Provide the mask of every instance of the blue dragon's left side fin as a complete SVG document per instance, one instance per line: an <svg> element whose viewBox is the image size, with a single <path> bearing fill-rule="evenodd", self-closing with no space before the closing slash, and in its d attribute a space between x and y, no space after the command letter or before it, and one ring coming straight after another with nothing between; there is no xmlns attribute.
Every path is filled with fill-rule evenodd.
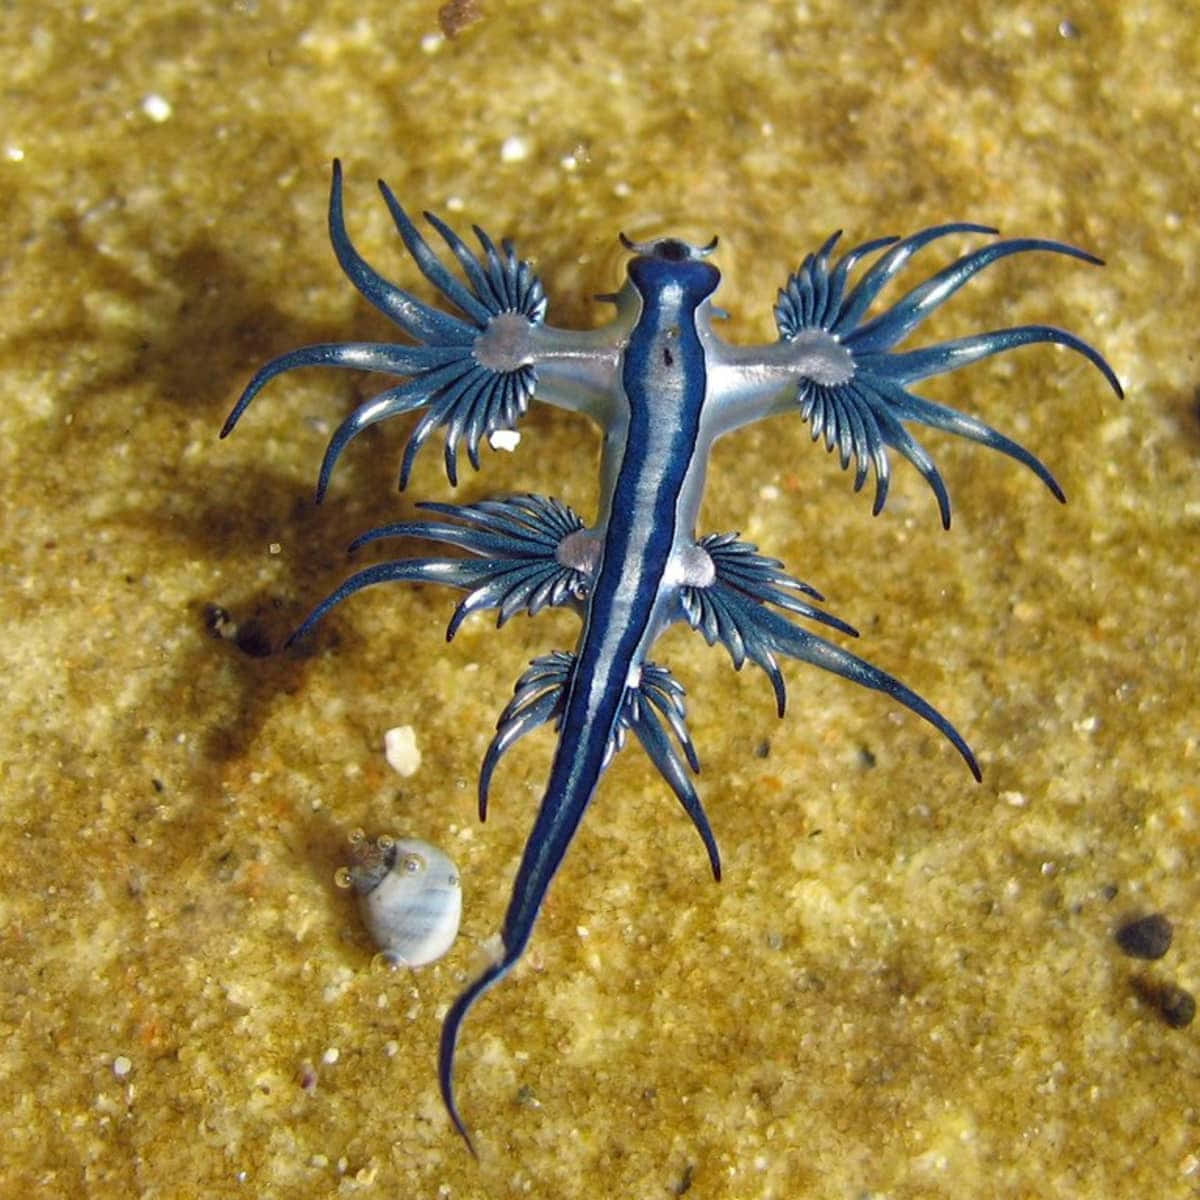
<svg viewBox="0 0 1200 1200"><path fill-rule="evenodd" d="M270 362L256 373L231 411L220 433L226 437L263 387L280 373L307 366L330 366L403 376L405 381L361 403L337 428L326 450L318 478L317 501L325 494L333 468L348 443L367 427L396 415L424 409L407 442L400 473L400 488L406 487L417 452L437 428L445 429L444 463L449 482L456 484L460 445L478 470L480 441L496 431L513 429L524 414L537 386L537 370L524 353L510 352L514 336L544 324L546 295L532 267L505 240L499 248L476 226L481 253L473 253L451 229L431 214L425 215L447 245L466 277L466 285L444 266L383 181L380 190L401 238L425 278L463 315L453 315L430 306L381 276L357 251L345 227L341 163L334 160L328 215L331 242L340 265L360 294L419 344L413 346L372 343L321 344L293 351Z"/></svg>
<svg viewBox="0 0 1200 1200"><path fill-rule="evenodd" d="M289 643L307 635L336 604L364 588L383 582L435 583L454 587L469 592L456 608L447 629L447 640L452 639L463 621L474 612L495 608L499 626L521 610L533 615L545 607L577 605L585 595L589 580L584 570L559 560L558 548L565 538L583 531L583 523L569 507L549 497L523 495L471 505L424 504L417 506L455 521L404 521L369 531L352 542L351 551L382 538L407 537L440 543L473 554L474 558L406 558L373 565L353 575L317 606L290 638Z"/></svg>

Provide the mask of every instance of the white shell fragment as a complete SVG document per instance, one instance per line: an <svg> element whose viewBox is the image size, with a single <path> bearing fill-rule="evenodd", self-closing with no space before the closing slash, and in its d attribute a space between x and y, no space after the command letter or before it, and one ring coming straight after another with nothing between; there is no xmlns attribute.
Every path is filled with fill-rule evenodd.
<svg viewBox="0 0 1200 1200"><path fill-rule="evenodd" d="M462 896L458 868L440 849L418 839L394 839L385 835L374 841L356 840L353 864L343 875L355 892L364 923L385 960L393 964L417 967L436 961L448 951L457 936L461 918Z"/></svg>
<svg viewBox="0 0 1200 1200"><path fill-rule="evenodd" d="M514 452L521 440L521 433L517 430L510 430L498 429L491 432L487 437L492 450Z"/></svg>
<svg viewBox="0 0 1200 1200"><path fill-rule="evenodd" d="M385 758L389 765L402 777L410 777L419 769L421 762L421 755L416 739L416 733L412 726L406 725L387 730L384 737Z"/></svg>

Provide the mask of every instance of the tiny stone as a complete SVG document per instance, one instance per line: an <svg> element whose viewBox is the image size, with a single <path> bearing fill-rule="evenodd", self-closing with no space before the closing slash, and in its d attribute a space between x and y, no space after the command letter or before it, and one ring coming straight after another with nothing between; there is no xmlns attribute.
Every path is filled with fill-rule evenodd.
<svg viewBox="0 0 1200 1200"><path fill-rule="evenodd" d="M125 1078L130 1072L132 1068L132 1062L126 1055L119 1055L114 1060L112 1066L114 1075L118 1078Z"/></svg>
<svg viewBox="0 0 1200 1200"><path fill-rule="evenodd" d="M416 741L416 735L412 726L402 726L387 730L384 738L385 756L388 763L401 777L409 777L419 769L421 762L421 754Z"/></svg>
<svg viewBox="0 0 1200 1200"><path fill-rule="evenodd" d="M270 638L262 624L256 618L252 618L238 626L234 640L239 650L250 657L261 658L269 656L272 651Z"/></svg>
<svg viewBox="0 0 1200 1200"><path fill-rule="evenodd" d="M227 610L218 604L210 603L205 606L203 616L205 627L212 636L220 638L232 638L236 633L236 626Z"/></svg>
<svg viewBox="0 0 1200 1200"><path fill-rule="evenodd" d="M142 109L146 116L155 123L162 123L168 120L172 114L172 106L165 98L157 94L150 94L143 98Z"/></svg>
<svg viewBox="0 0 1200 1200"><path fill-rule="evenodd" d="M484 14L477 0L450 0L438 9L438 20L442 31L447 38L453 38L464 29L482 19Z"/></svg>
<svg viewBox="0 0 1200 1200"><path fill-rule="evenodd" d="M513 163L525 160L529 155L529 146L525 139L517 135L511 135L504 140L501 146L500 153L501 161L508 163Z"/></svg>
<svg viewBox="0 0 1200 1200"><path fill-rule="evenodd" d="M489 443L492 449L498 451L514 451L520 443L521 435L519 431L499 429L489 434Z"/></svg>
<svg viewBox="0 0 1200 1200"><path fill-rule="evenodd" d="M686 1194L691 1190L694 1179L694 1165L690 1162L685 1164L683 1172L679 1180L675 1183L668 1186L668 1190L675 1196L682 1196Z"/></svg>
<svg viewBox="0 0 1200 1200"><path fill-rule="evenodd" d="M1156 1011L1168 1027L1176 1029L1186 1028L1194 1019L1196 1006L1194 996L1187 990L1173 983L1163 983L1146 976L1132 980L1133 991L1143 1003Z"/></svg>
<svg viewBox="0 0 1200 1200"><path fill-rule="evenodd" d="M1196 1002L1192 994L1178 985L1168 984L1162 987L1158 994L1159 1009L1166 1024L1172 1028L1179 1029L1190 1025L1195 1016Z"/></svg>
<svg viewBox="0 0 1200 1200"><path fill-rule="evenodd" d="M1165 955L1171 944L1173 929L1171 922L1160 912L1128 921L1117 930L1115 938L1120 949L1128 956L1147 960L1159 959Z"/></svg>

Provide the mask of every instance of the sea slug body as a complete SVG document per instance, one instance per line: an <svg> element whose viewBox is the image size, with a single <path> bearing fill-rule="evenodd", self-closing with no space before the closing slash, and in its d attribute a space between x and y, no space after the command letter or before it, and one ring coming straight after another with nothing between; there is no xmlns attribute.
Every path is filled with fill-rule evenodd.
<svg viewBox="0 0 1200 1200"><path fill-rule="evenodd" d="M545 790L520 863L495 957L448 1009L439 1050L439 1086L453 1125L473 1145L453 1095L453 1061L461 1023L475 1001L509 972L526 947L547 891L610 759L632 732L663 776L702 840L713 874L721 878L718 847L691 777L700 764L685 724L683 689L666 668L648 657L662 631L680 621L726 648L736 668L751 660L769 676L782 717L786 697L780 658L795 658L891 696L943 734L979 779L973 752L945 717L893 676L794 622L797 617L853 637L854 629L817 606L822 596L732 532L695 536L710 451L715 439L768 417L798 416L854 476L855 491L875 474L874 512L886 506L892 448L914 465L934 493L943 527L950 525L950 498L938 468L906 426L924 425L968 438L1023 463L1062 501L1064 494L1035 455L978 419L912 393L917 382L1029 343L1059 343L1093 363L1119 397L1119 380L1101 354L1073 334L1045 324L1005 328L905 351L895 347L978 272L1009 255L1038 251L1099 263L1092 255L1063 243L1037 238L999 239L963 254L872 317L867 310L916 252L949 235L995 235L989 227L959 222L866 242L833 259L839 235L832 236L787 279L774 306L779 340L762 346L732 346L714 331L719 271L708 261L717 241L700 248L674 238L624 244L631 253L611 322L579 332L547 325L545 291L529 264L477 228L478 254L436 216L425 214L462 270L461 280L439 260L385 184L379 186L401 237L423 275L458 312L437 310L381 277L356 251L344 227L341 166L335 161L329 211L330 236L339 262L356 288L415 343L329 343L293 350L259 369L225 422L224 437L270 379L297 367L320 365L383 373L402 379L352 411L332 436L319 473L317 497L323 497L338 457L361 430L392 416L420 412L403 453L399 484L406 485L417 451L441 427L447 477L456 484L461 447L478 470L480 441L516 427L533 399L590 416L603 431L598 513L591 525L552 497L521 495L467 505L423 504L431 519L401 522L365 533L354 545L391 537L418 538L462 554L403 558L360 569L314 610L294 636L306 635L333 606L363 588L382 582L441 583L466 593L449 620L448 639L471 613L495 609L500 626L513 615L562 605L579 613L583 626L575 650L538 657L520 678L482 763L478 799L482 817L497 761L518 739L549 721L560 731Z"/></svg>

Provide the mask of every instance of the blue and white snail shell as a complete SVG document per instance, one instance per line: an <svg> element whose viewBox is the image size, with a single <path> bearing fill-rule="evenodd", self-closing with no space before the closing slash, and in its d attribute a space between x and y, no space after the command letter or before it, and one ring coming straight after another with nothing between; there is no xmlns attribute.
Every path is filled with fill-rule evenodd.
<svg viewBox="0 0 1200 1200"><path fill-rule="evenodd" d="M457 935L462 913L462 894L458 869L452 860L438 848L418 839L395 839L384 834L371 843L360 834L352 837L354 864L338 872L337 883L355 890L362 919L382 958L393 965L419 967L437 960L449 950Z"/></svg>

